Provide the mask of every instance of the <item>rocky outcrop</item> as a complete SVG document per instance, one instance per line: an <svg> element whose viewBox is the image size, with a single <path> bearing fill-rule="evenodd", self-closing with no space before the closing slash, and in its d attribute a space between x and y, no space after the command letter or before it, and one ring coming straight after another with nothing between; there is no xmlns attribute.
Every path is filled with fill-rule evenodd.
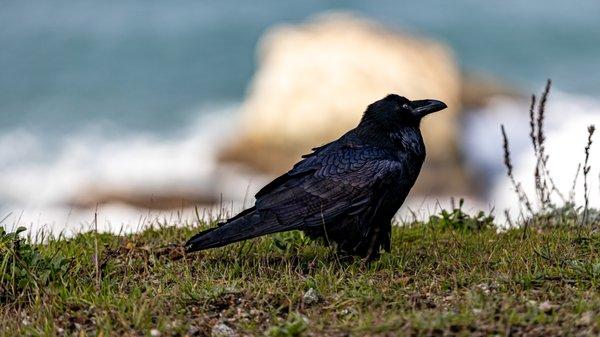
<svg viewBox="0 0 600 337"><path fill-rule="evenodd" d="M69 207L80 209L78 208L92 209L99 206L109 204L121 204L143 209L157 209L161 210L178 209L183 209L199 205L213 205L220 200L211 194L190 193L185 191L163 191L159 190L155 192L126 190L122 189L105 189L89 188L79 193L73 198L66 203Z"/></svg>
<svg viewBox="0 0 600 337"><path fill-rule="evenodd" d="M422 127L428 151L428 158L423 176L418 183L417 189L424 193L465 190L467 173L462 169L458 145L459 120L458 115L461 110L461 76L451 50L439 42L391 30L371 21L346 14L328 14L296 26L281 26L269 30L259 43L259 65L248 91L248 95L242 107L241 136L221 153L220 160L227 162L242 162L261 171L276 174L286 170L312 147L336 138L356 125L368 104L390 93L398 93L411 99L428 98L440 99L448 104L448 109L424 121Z"/></svg>

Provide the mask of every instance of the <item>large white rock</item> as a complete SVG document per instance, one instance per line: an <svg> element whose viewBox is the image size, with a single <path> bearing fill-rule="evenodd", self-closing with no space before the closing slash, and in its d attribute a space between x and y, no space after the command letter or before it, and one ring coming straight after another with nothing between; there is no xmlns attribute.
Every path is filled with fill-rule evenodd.
<svg viewBox="0 0 600 337"><path fill-rule="evenodd" d="M449 108L425 121L423 127L430 161L442 163L455 160L457 155L456 136L458 129L457 113L460 108L460 74L450 50L440 43L390 30L374 22L347 14L329 14L319 16L304 24L280 26L269 30L259 43L259 66L250 86L247 98L242 107L242 138L224 153L223 158L245 161L268 171L282 171L297 159L299 154L314 146L334 139L357 124L367 105L392 92L412 99L433 98L446 102Z"/></svg>

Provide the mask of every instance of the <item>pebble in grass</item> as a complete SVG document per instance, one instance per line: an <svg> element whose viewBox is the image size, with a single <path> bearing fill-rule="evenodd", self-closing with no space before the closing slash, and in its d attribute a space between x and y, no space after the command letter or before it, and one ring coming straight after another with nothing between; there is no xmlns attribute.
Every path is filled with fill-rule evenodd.
<svg viewBox="0 0 600 337"><path fill-rule="evenodd" d="M310 288L303 296L303 301L305 305L311 305L319 302L319 295L315 289L314 288Z"/></svg>
<svg viewBox="0 0 600 337"><path fill-rule="evenodd" d="M214 337L236 337L238 336L236 332L230 327L222 323L217 323L219 324L214 325L211 331L211 336Z"/></svg>
<svg viewBox="0 0 600 337"><path fill-rule="evenodd" d="M584 326L591 325L594 321L594 313L590 311L583 313L576 323L579 326Z"/></svg>
<svg viewBox="0 0 600 337"><path fill-rule="evenodd" d="M195 336L200 334L200 328L196 326L192 325L188 327L187 334L189 336Z"/></svg>
<svg viewBox="0 0 600 337"><path fill-rule="evenodd" d="M549 301L545 301L538 306L539 310L545 313L550 313L558 308L558 306L556 305L551 304Z"/></svg>

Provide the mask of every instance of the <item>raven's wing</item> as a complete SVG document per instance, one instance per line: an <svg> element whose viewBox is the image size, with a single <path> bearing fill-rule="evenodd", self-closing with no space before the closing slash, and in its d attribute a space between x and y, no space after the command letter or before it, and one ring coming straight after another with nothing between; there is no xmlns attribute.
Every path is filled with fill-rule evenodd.
<svg viewBox="0 0 600 337"><path fill-rule="evenodd" d="M398 181L394 177L402 176L403 165L393 153L384 149L365 146L331 146L326 148L322 148L295 165L293 169L273 181L256 194L256 209L263 217L274 217L281 229L304 229L324 226L343 216L369 214L369 210L380 205L381 187L392 181Z"/></svg>
<svg viewBox="0 0 600 337"><path fill-rule="evenodd" d="M263 196L273 191L282 187L285 183L294 179L312 172L316 169L317 160L314 157L320 154L324 151L339 147L338 141L331 142L318 147L312 148L312 152L301 156L304 159L295 164L291 170L284 174L274 179L257 192L255 196L257 200Z"/></svg>

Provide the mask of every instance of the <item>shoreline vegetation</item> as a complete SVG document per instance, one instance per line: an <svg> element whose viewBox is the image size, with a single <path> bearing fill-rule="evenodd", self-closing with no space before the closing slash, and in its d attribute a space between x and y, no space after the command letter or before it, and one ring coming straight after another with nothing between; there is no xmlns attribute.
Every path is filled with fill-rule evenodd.
<svg viewBox="0 0 600 337"><path fill-rule="evenodd" d="M546 165L549 157L545 148L544 111L550 90L550 80L538 104L533 96L530 112L530 136L535 155L535 195L528 196L513 175L509 140L503 127L505 166L522 210L520 214L507 214L509 228L500 228L492 215L482 212L472 216L464 212L462 202L423 221L409 221L392 226L392 252L383 254L380 260L368 264L359 259L341 259L334 248L309 239L300 232L281 233L202 252L186 255L181 245L191 234L215 224L219 218L189 224L161 223L134 234L120 235L91 231L68 238L49 236L34 239L22 228L10 233L0 226L0 335L65 336L298 336L492 335L533 336L564 335L582 336L600 333L600 212L588 203L589 181L596 176L588 162L595 129L592 125L587 130L587 144L573 182L585 186L585 205L575 205L573 193L558 192Z"/></svg>

